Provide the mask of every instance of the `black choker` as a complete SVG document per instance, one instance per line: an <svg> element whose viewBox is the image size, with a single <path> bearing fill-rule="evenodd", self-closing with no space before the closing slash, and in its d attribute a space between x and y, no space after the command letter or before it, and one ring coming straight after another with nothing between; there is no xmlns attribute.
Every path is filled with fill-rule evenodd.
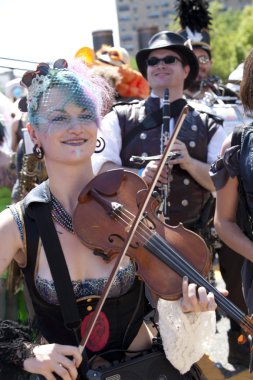
<svg viewBox="0 0 253 380"><path fill-rule="evenodd" d="M72 218L69 214L64 208L55 196L51 193L52 208L52 212L51 213L54 220L66 230L74 234L73 224L72 222Z"/></svg>

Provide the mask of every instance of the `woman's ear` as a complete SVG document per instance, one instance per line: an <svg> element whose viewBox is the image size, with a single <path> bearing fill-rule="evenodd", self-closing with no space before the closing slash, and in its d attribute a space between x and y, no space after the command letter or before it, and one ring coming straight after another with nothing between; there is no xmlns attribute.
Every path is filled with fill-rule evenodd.
<svg viewBox="0 0 253 380"><path fill-rule="evenodd" d="M37 136L36 130L34 129L30 123L27 123L27 128L31 139L35 146L37 143L39 146L39 140Z"/></svg>

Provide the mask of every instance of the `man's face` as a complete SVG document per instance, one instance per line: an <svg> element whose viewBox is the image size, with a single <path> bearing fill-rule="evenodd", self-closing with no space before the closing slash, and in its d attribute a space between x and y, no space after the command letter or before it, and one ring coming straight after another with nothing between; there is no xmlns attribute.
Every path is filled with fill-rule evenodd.
<svg viewBox="0 0 253 380"><path fill-rule="evenodd" d="M184 81L188 75L190 69L189 65L183 66L182 59L175 51L167 49L159 49L151 52L147 60L147 77L150 87L156 92L163 90L166 88L173 89L176 91L183 91Z"/></svg>
<svg viewBox="0 0 253 380"><path fill-rule="evenodd" d="M203 80L208 78L210 76L212 65L212 60L210 59L208 54L207 51L201 48L195 48L195 46L193 50L198 60L199 66L199 71L196 81L199 82Z"/></svg>

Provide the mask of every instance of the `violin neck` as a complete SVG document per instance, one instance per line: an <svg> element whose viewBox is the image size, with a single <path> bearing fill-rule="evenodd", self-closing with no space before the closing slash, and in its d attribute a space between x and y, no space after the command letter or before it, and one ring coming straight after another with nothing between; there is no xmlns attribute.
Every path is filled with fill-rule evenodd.
<svg viewBox="0 0 253 380"><path fill-rule="evenodd" d="M175 251L173 247L169 246L167 241L157 234L153 234L151 238L147 242L146 240L145 246L149 251L166 264L178 274L182 277L187 276L190 282L195 283L199 286L205 287L208 291L213 293L217 304L226 314L237 322L248 334L253 335L253 325L249 317L244 314L241 310L224 296L213 286L189 263L179 254Z"/></svg>

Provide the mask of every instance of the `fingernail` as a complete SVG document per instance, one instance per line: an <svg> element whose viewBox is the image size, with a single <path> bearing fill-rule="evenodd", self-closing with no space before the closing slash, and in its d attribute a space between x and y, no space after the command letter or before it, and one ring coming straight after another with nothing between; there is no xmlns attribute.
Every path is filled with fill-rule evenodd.
<svg viewBox="0 0 253 380"><path fill-rule="evenodd" d="M188 277L186 276L184 276L183 279L183 281L188 281Z"/></svg>

